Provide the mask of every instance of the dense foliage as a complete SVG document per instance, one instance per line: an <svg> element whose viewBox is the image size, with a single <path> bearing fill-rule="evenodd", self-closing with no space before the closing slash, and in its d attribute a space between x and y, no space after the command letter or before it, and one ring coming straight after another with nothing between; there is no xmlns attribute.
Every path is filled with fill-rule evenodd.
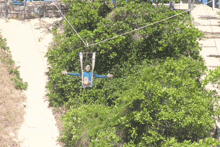
<svg viewBox="0 0 220 147"><path fill-rule="evenodd" d="M200 48L197 40L204 35L192 25L188 14L184 13L173 18L153 25L150 24L181 12L178 11L171 11L165 7L159 7L155 8L151 5L147 3L137 1L128 3L120 3L115 8L104 3L86 2L76 2L72 5L67 17L70 22L76 29L81 37L90 44L96 43L101 41L135 29L146 25L147 24L151 26L94 46L86 48L78 36L74 34L69 25L65 22L65 32L60 34L58 28L54 29L55 41L53 48L47 54L48 60L51 66L50 71L50 80L48 84L50 104L54 106L60 106L64 105L71 110L63 117L64 125L61 140L69 146L168 146L198 146L213 145L217 144L214 138L209 137L214 123L213 117L217 115L218 111L213 112L213 106L217 98L213 92L206 91L204 87L207 83L201 83L200 76L206 72L206 68L203 60L199 55ZM95 79L93 89L84 91L81 87L81 79L78 77L73 77L66 75L62 75L61 71L65 70L76 73L80 72L79 54L77 53L81 51L93 51L97 52L95 73L102 74L113 73L114 79Z"/></svg>
<svg viewBox="0 0 220 147"><path fill-rule="evenodd" d="M167 141L171 141L174 137L177 142L182 142L186 143L188 141L196 142L208 136L213 126L213 121L212 116L216 115L212 108L214 104L212 94L207 92L200 84L202 84L194 77L205 70L203 63L195 61L191 58L185 58L179 60L167 59L164 63L149 67L146 63L142 65L142 69L140 70L138 75L133 75L124 82L129 85L129 88L121 93L116 101L114 106L110 107L100 104L88 104L80 106L78 109L72 107L70 111L65 117L65 137L61 138L70 146L76 146L79 144L87 146L89 145L94 146L119 146L123 144L127 146L153 146L169 144ZM80 100L85 99L81 96ZM132 80L136 78L136 82Z"/></svg>

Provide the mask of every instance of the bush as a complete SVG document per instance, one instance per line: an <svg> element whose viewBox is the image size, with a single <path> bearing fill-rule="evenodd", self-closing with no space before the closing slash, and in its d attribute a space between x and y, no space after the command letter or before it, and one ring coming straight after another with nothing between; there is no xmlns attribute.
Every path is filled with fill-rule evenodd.
<svg viewBox="0 0 220 147"><path fill-rule="evenodd" d="M63 117L64 128L61 139L68 146L168 146L172 143L175 145L197 145L216 144L216 141L209 135L214 123L213 117L219 115L219 110L213 111L213 106L218 97L211 91L207 92L204 87L207 82L201 83L200 76L205 73L206 69L203 59L199 56L200 47L197 39L203 37L202 33L192 25L189 15L185 13L163 22L152 25L151 24L181 12L179 11L171 11L164 7L159 7L155 8L149 4L136 1L125 4L122 4L117 8L101 3L91 3L75 2L67 16L82 38L91 45L104 40L149 24L151 26L145 28L100 44L87 48L76 34L72 33L70 27L66 24L65 31L62 35L54 28L55 39L56 41L52 49L47 54L48 60L51 66L49 74L50 80L48 85L50 104L54 106L60 106L64 105L71 110ZM104 74L110 72L114 74L114 79L94 79L94 88L84 91L81 87L81 78L61 75L61 71L65 70L76 73L81 72L78 54L78 52L93 51L97 52L95 73Z"/></svg>
<svg viewBox="0 0 220 147"><path fill-rule="evenodd" d="M210 137L210 131L212 131L214 122L213 117L219 115L219 110L213 111L213 107L216 101L213 101L213 97L212 93L206 91L198 79L200 75L204 73L206 69L202 62L198 62L190 58L183 57L183 59L175 60L171 58L166 60L164 63L160 63L150 66L145 63L142 65L138 75L130 75L130 78L124 81L124 85L129 85L129 88L117 96L119 96L114 105L110 106L99 104L80 104L78 108L71 107L70 111L63 117L65 130L64 128L62 140L69 146L118 146L122 145L129 146L167 146L174 142L179 145L184 144L190 145L199 144L213 144L218 142L214 139L208 139L209 143L207 141L201 142L205 138ZM86 98L82 96L78 98L81 101ZM77 121L73 121L73 116ZM136 78L136 82L132 80Z"/></svg>
<svg viewBox="0 0 220 147"><path fill-rule="evenodd" d="M189 16L185 13L184 15L176 17L162 23L148 27L147 28L109 41L87 49L76 34L71 33L70 28L67 24L64 34L60 35L55 28L54 30L57 42L53 49L48 52L47 56L52 68L50 68L50 81L48 85L48 88L50 92L48 95L53 106L60 106L69 101L75 101L71 99L77 99L80 94L81 86L80 78L65 76L61 76L61 71L66 70L70 72L81 72L80 67L78 52L93 51L98 52L96 60L96 64L95 73L106 74L109 72L113 73L115 78L123 78L127 76L131 73L134 66L142 63L142 61L147 59L148 61L165 59L168 57L179 58L183 55L188 57L189 56L197 60L202 60L199 56L199 52L200 48L196 39L203 36L201 32L194 28L189 20ZM180 12L170 11L164 7L155 8L148 4L144 3L132 3L132 2L122 7L114 8L104 19L102 13L96 13L93 11L99 11L99 9L104 7L109 10L108 5L97 3L75 3L68 15L70 19L71 24L74 24L76 28L80 25L78 30L81 37L87 42L92 44L131 30L173 15ZM95 79L94 88L100 91L105 87L109 87L104 84L110 80L100 80ZM87 22L92 21L89 16L93 14L98 20L91 23L95 24L88 28L89 25L83 25L85 20ZM85 5L85 8L79 10L78 5L80 6ZM185 19L185 23L181 23L183 18ZM110 86L109 82L105 84ZM112 95L108 91L108 95Z"/></svg>

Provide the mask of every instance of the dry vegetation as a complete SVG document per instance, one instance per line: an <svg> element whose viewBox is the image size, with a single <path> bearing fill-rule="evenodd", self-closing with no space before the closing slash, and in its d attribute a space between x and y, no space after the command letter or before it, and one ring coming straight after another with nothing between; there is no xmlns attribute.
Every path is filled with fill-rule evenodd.
<svg viewBox="0 0 220 147"><path fill-rule="evenodd" d="M2 46L3 42L0 35L0 45L1 43L0 50L0 101L0 147L6 147L19 146L19 143L17 139L17 132L21 125L23 121L24 109L22 104L25 100L25 95L22 90L16 89L14 83L15 82L10 79L15 78L16 78L16 75L8 73L10 69L14 68L14 64L13 63L9 63L8 61L12 61L10 53L4 49Z"/></svg>

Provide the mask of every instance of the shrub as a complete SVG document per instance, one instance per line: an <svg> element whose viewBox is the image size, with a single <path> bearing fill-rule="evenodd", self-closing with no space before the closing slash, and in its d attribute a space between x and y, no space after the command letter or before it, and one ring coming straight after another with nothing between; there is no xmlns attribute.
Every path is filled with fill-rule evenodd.
<svg viewBox="0 0 220 147"><path fill-rule="evenodd" d="M52 105L57 106L63 105L66 101L75 101L75 94L77 99L80 94L81 87L80 78L60 75L62 70L66 70L70 72L80 72L79 53L77 52L93 51L97 52L96 64L95 73L106 74L109 72L113 73L115 78L123 78L130 73L134 66L142 63L142 61L147 59L150 63L152 59L157 60L165 59L168 57L179 58L183 55L188 57L189 56L197 60L202 60L199 56L199 52L200 48L197 41L197 37L202 37L202 33L193 27L190 21L188 14L186 14L174 18L161 23L148 27L145 29L123 36L117 38L93 47L86 48L77 35L73 33L70 34L70 26L66 26L65 33L61 35L54 30L56 37L56 45L47 53L48 60L51 66L50 71L50 81L48 85L48 88L50 92L48 95ZM99 11L99 8L111 9L106 5L97 3L75 3L70 11L67 18L71 17L70 22L75 25L74 27L78 27L79 35L87 42L92 44L131 30L173 15L180 12L170 11L164 7L155 8L148 4L144 3L133 3L131 2L123 7L119 7L114 9L103 18L101 13L95 13L94 11ZM110 80L95 80L93 89L98 89L102 91L103 87L108 87L104 83ZM94 27L88 28L89 25L83 25L85 20L92 21L89 16L94 13L94 17L97 17L97 21L92 22ZM79 9L82 5L86 5L84 9ZM183 18L185 19L185 23L181 23ZM86 13L92 13L87 16ZM107 97L112 94L111 93L109 93Z"/></svg>
<svg viewBox="0 0 220 147"><path fill-rule="evenodd" d="M130 75L130 78L124 81L124 85L129 85L129 88L119 94L119 98L115 100L115 104L111 106L100 104L81 104L84 97L79 97L80 103L78 108L71 107L70 111L63 117L64 125L63 137L61 139L69 146L79 146L83 145L90 146L118 146L122 145L127 146L168 146L172 143L177 145L193 145L218 144L215 139L206 139L203 143L204 138L210 137L210 131L212 131L214 122L213 117L219 115L219 110L213 111L213 107L217 99L214 102L212 93L206 91L197 78L206 71L206 68L202 62L198 62L190 58L184 57L183 59L175 60L171 58L162 63L158 63L150 66L145 63L142 65L138 75ZM73 117L77 120L73 122ZM132 80L136 78L136 82Z"/></svg>

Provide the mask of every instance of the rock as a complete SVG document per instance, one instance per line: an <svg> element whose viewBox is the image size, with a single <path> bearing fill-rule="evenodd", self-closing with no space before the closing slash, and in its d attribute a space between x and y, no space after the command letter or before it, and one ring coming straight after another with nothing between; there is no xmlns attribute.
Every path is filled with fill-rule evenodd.
<svg viewBox="0 0 220 147"><path fill-rule="evenodd" d="M19 143L19 140L15 138L12 139L12 140L17 143Z"/></svg>
<svg viewBox="0 0 220 147"><path fill-rule="evenodd" d="M27 102L25 102L23 103L22 104L25 109L27 106Z"/></svg>
<svg viewBox="0 0 220 147"><path fill-rule="evenodd" d="M12 137L15 137L15 134L12 132L11 132L8 134Z"/></svg>

